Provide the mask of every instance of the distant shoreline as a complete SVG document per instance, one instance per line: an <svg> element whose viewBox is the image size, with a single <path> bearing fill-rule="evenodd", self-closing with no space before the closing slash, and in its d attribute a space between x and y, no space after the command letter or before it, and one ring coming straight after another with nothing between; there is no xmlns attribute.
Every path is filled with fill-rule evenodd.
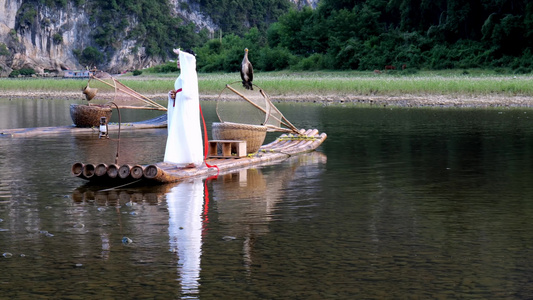
<svg viewBox="0 0 533 300"><path fill-rule="evenodd" d="M404 95L400 96L394 95L346 95L331 94L327 95L271 95L272 102L317 103L327 105L357 104L374 106L419 107L477 107L481 108L494 107L533 107L533 97L526 96L480 95ZM32 99L57 99L79 101L84 101L83 95L79 92L49 91L45 92L33 91L4 91L0 96L0 100L5 100L25 98ZM159 93L157 94L144 94L148 97L157 101L166 101L166 94ZM200 94L200 100L205 101L216 101L219 95L204 95Z"/></svg>
<svg viewBox="0 0 533 300"><path fill-rule="evenodd" d="M488 75L482 70L473 71L468 76L456 70L451 71L435 72L424 71L412 76L395 76L391 74L375 74L367 72L267 72L258 74L257 87L267 92L273 102L314 103L321 105L344 105L414 107L533 107L533 76L525 75ZM75 103L83 103L84 97L81 91L87 84L86 80L27 79L23 80L0 79L0 99L26 98L35 99L66 99ZM121 82L133 90L166 106L167 91L172 88L175 74L148 74L139 76L120 75ZM227 84L239 86L238 74L232 73L199 74L199 92L201 100L216 101L221 94L225 97L239 97L225 90ZM97 86L91 86L103 92L106 90Z"/></svg>

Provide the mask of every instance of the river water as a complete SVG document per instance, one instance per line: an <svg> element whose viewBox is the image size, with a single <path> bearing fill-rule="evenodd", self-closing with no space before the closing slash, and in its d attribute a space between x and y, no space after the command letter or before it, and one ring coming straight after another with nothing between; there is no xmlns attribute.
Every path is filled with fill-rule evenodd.
<svg viewBox="0 0 533 300"><path fill-rule="evenodd" d="M244 170L205 181L197 180L152 187L126 187L107 190L69 175L73 162L113 162L117 147L116 132L107 140L99 140L97 135L52 135L20 138L0 137L0 256L0 299L408 299L533 299L533 110L517 108L465 109L443 108L388 108L292 103L277 106L291 122L301 128L316 128L329 135L318 151L290 158L282 163ZM0 128L70 125L68 103L61 100L0 100ZM123 163L153 164L162 160L167 129L121 132L119 160ZM208 125L215 120L215 105L206 101L202 106ZM123 121L143 120L155 113L122 114Z"/></svg>

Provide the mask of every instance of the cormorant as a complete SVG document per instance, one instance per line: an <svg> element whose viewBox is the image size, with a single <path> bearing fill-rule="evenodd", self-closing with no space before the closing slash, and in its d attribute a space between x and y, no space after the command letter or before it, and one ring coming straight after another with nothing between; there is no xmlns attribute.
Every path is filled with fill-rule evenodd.
<svg viewBox="0 0 533 300"><path fill-rule="evenodd" d="M242 81L243 87L249 90L253 90L252 84L253 78L253 68L251 63L248 59L248 48L246 48L243 60L242 60L240 72Z"/></svg>

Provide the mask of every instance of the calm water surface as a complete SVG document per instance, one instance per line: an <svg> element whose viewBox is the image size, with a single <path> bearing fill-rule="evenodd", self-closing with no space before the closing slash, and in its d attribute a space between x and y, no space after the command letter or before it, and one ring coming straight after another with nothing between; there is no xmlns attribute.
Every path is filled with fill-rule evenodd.
<svg viewBox="0 0 533 300"><path fill-rule="evenodd" d="M0 138L0 255L0 298L7 299L347 299L533 299L533 113L530 109L413 109L285 104L278 107L292 123L301 128L316 128L328 134L328 139L316 152L289 158L283 163L245 170L206 181L198 180L153 187L126 187L107 190L70 176L70 167L75 162L113 162L117 144L116 134L109 140L98 140L97 135L70 135L23 138ZM0 128L70 125L68 102L56 100L0 100ZM121 133L119 163L154 163L162 160L166 135L165 129ZM203 103L208 125L216 117L213 103ZM138 114L123 114L124 120L135 121L154 116Z"/></svg>

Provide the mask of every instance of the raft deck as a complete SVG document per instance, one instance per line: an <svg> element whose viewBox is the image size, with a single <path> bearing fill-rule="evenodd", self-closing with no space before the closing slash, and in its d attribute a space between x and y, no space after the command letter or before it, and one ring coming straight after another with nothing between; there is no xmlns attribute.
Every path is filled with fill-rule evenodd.
<svg viewBox="0 0 533 300"><path fill-rule="evenodd" d="M0 137L31 137L47 135L68 134L91 134L98 133L99 129L96 127L76 127L74 124L69 126L47 127L19 128L17 129L0 129ZM162 115L152 119L135 122L125 123L120 123L120 131L127 131L139 129L167 128L167 114ZM119 131L119 123L109 123L108 128L109 132Z"/></svg>
<svg viewBox="0 0 533 300"><path fill-rule="evenodd" d="M321 145L328 136L324 133L319 134L317 129L301 130L299 135L283 134L274 141L268 144L261 146L257 152L241 158L221 158L219 157L206 159L206 164L196 168L180 168L175 164L164 162L148 165L126 165L118 166L113 164L109 165L103 163L91 164L93 163L85 164L80 162L73 164L71 171L72 175L93 182L104 183L107 185L115 185L139 182L146 184L158 184L175 182L191 178L206 178L213 175L222 174L227 172L252 166L258 166L263 164L282 161L291 156L313 151ZM207 167L207 165L219 167L217 168L212 167Z"/></svg>

